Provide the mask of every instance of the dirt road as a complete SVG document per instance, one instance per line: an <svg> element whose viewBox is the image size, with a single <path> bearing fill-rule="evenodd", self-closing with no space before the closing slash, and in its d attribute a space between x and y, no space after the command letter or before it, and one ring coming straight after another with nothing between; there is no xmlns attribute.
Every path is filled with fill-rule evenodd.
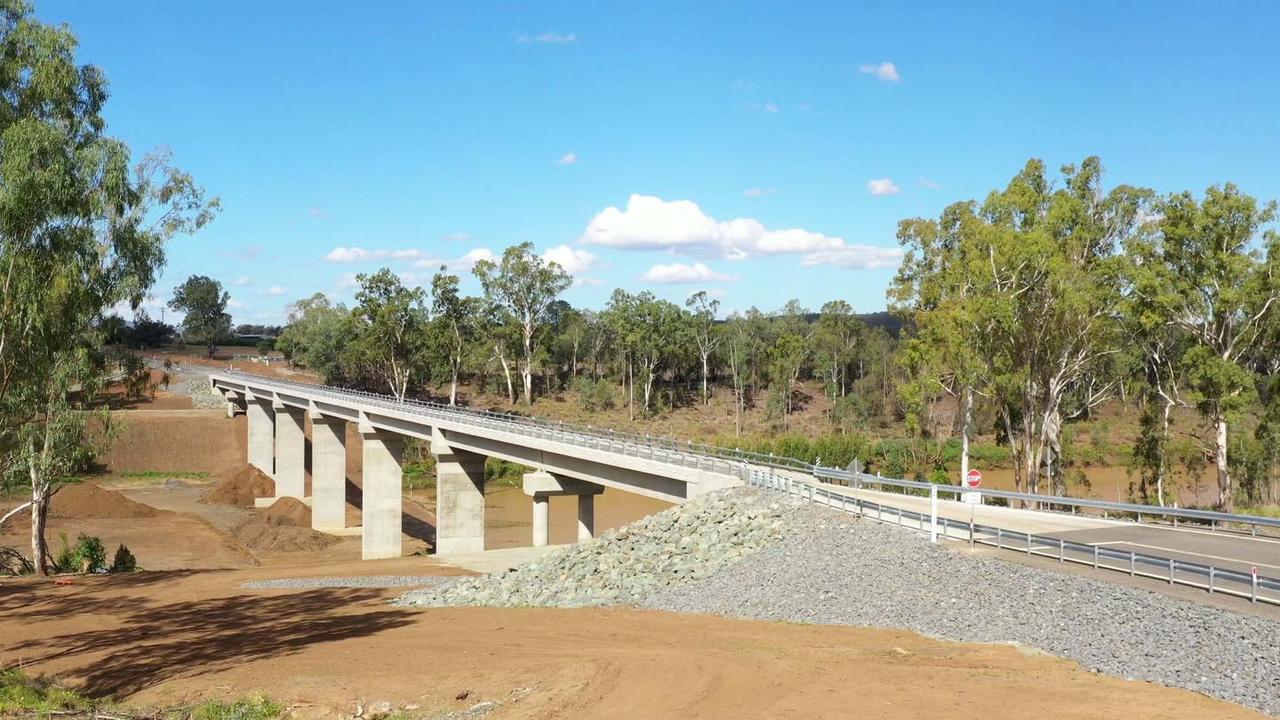
<svg viewBox="0 0 1280 720"><path fill-rule="evenodd" d="M468 708L484 700L503 703L489 718L927 718L1252 718L1256 713L1187 692L1096 675L1067 662L1006 647L947 643L904 632L755 622L630 610L467 609L407 610L384 604L396 591L367 589L253 592L238 589L244 581L290 574L277 569L156 573L83 579L70 588L32 580L0 583L0 665L19 664L36 674L51 674L97 695L115 695L140 705L158 705L266 691L305 717L352 715L359 705L417 706L422 713ZM421 557L391 561L308 567L292 574L425 574L457 572Z"/></svg>

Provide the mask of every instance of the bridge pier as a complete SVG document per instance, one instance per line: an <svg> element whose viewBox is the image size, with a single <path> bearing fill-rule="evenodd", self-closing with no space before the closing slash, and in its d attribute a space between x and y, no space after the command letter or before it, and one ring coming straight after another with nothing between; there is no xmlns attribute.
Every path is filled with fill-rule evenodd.
<svg viewBox="0 0 1280 720"><path fill-rule="evenodd" d="M324 532L337 532L345 529L346 484L346 419L327 417L314 413L312 417L312 529Z"/></svg>
<svg viewBox="0 0 1280 720"><path fill-rule="evenodd" d="M306 410L277 403L273 406L275 422L275 489L274 498L289 497L301 499L305 498L305 464L306 456L305 423Z"/></svg>
<svg viewBox="0 0 1280 720"><path fill-rule="evenodd" d="M402 458L404 438L399 434L377 430L368 426L360 426L363 444L362 516L362 559L382 559L402 556Z"/></svg>
<svg viewBox="0 0 1280 720"><path fill-rule="evenodd" d="M270 398L246 397L247 433L247 446L248 462L269 476L274 476L274 412Z"/></svg>
<svg viewBox="0 0 1280 720"><path fill-rule="evenodd" d="M536 547L549 545L549 500L551 496L577 495L577 538L579 542L591 539L594 535L594 496L604 492L603 486L579 480L558 477L545 471L530 472L523 476L523 491L533 499L533 521L532 544Z"/></svg>
<svg viewBox="0 0 1280 720"><path fill-rule="evenodd" d="M484 551L484 518L485 456L451 447L438 429L433 429L431 450L436 460L437 495L435 552L439 555L464 552Z"/></svg>

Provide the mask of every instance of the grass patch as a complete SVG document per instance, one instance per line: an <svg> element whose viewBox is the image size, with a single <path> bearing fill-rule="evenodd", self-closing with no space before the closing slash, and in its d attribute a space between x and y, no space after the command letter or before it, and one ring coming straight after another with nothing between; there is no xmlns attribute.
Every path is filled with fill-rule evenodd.
<svg viewBox="0 0 1280 720"><path fill-rule="evenodd" d="M271 720L280 716L283 712L283 707L260 693L253 696L228 702L216 700L207 701L192 708L190 714L191 720Z"/></svg>
<svg viewBox="0 0 1280 720"><path fill-rule="evenodd" d="M131 479L152 479L156 480L169 479L191 479L200 480L209 478L209 473L200 471L163 471L148 470L144 471L130 471L115 474L115 477Z"/></svg>
<svg viewBox="0 0 1280 720"><path fill-rule="evenodd" d="M33 714L41 716L70 711L87 710L94 704L74 691L63 688L48 680L29 677L19 669L11 669L0 670L0 714Z"/></svg>

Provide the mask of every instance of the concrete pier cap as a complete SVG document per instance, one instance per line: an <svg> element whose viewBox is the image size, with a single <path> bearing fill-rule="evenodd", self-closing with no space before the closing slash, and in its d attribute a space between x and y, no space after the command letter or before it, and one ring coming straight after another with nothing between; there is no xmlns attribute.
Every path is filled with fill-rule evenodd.
<svg viewBox="0 0 1280 720"><path fill-rule="evenodd" d="M525 494L535 497L539 495L551 496L572 495L597 495L603 493L604 486L576 479L558 477L546 471L540 470L523 475L523 490Z"/></svg>
<svg viewBox="0 0 1280 720"><path fill-rule="evenodd" d="M580 480L560 477L542 470L523 475L523 491L533 499L532 544L536 547L542 547L549 544L550 529L549 498L553 496L576 496L578 504L577 538L579 542L590 540L594 535L594 497L604 491L604 486Z"/></svg>

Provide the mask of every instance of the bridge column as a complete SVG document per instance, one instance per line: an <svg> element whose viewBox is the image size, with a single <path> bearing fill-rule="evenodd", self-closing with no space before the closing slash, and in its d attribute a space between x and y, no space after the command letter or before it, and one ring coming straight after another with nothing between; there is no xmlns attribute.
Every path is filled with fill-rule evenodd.
<svg viewBox="0 0 1280 720"><path fill-rule="evenodd" d="M317 413L312 415L312 528L318 531L339 531L345 529L346 485L346 450L345 446L346 422L343 418L324 417Z"/></svg>
<svg viewBox="0 0 1280 720"><path fill-rule="evenodd" d="M269 476L274 475L274 413L271 400L267 398L248 397L246 401L246 409L248 432L247 449L249 463Z"/></svg>
<svg viewBox="0 0 1280 720"><path fill-rule="evenodd" d="M362 426L360 430L363 443L362 515L362 559L376 559L400 557L402 553L402 470L403 436Z"/></svg>
<svg viewBox="0 0 1280 720"><path fill-rule="evenodd" d="M305 498L305 409L285 405L277 403L273 408L275 412L275 497L292 497L300 499Z"/></svg>
<svg viewBox="0 0 1280 720"><path fill-rule="evenodd" d="M577 529L577 540L581 542L592 539L594 535L594 494L580 494L577 498L577 514L578 518Z"/></svg>
<svg viewBox="0 0 1280 720"><path fill-rule="evenodd" d="M485 456L451 447L438 429L434 429L431 450L436 459L437 497L436 520L436 554L484 551L484 516Z"/></svg>
<svg viewBox="0 0 1280 720"><path fill-rule="evenodd" d="M579 480L559 477L545 471L537 471L523 475L523 489L526 494L531 496L533 501L533 531L532 544L536 547L549 545L549 497L554 496L570 495L577 496L577 541L590 540L594 535L594 496L604 492L603 486Z"/></svg>

